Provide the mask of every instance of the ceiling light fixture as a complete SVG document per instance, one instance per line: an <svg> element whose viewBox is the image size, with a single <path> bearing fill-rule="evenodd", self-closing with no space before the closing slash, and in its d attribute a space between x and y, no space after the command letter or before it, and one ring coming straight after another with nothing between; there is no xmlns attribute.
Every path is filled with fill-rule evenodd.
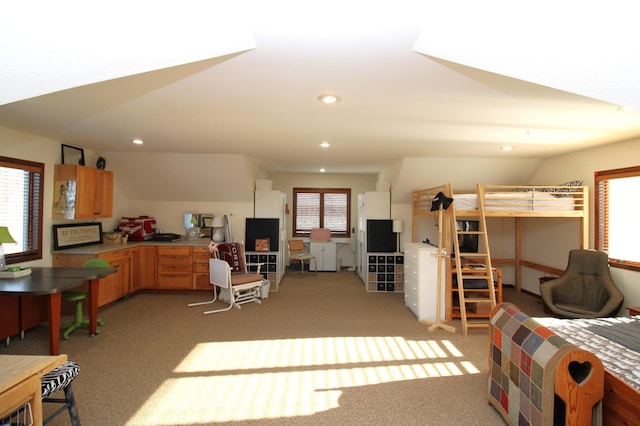
<svg viewBox="0 0 640 426"><path fill-rule="evenodd" d="M323 168L322 167L319 171L322 173L324 173L326 170Z"/></svg>
<svg viewBox="0 0 640 426"><path fill-rule="evenodd" d="M330 143L329 143L325 141L325 142L320 143L319 145L323 148L327 148L331 146Z"/></svg>
<svg viewBox="0 0 640 426"><path fill-rule="evenodd" d="M332 104L337 103L341 101L341 99L339 96L331 94L326 94L319 96L317 99L321 102L325 104Z"/></svg>
<svg viewBox="0 0 640 426"><path fill-rule="evenodd" d="M132 144L141 145L143 144L143 141L140 139L134 139L132 142L134 143Z"/></svg>
<svg viewBox="0 0 640 426"><path fill-rule="evenodd" d="M500 148L500 149L504 151L510 151L514 148L511 146L507 145Z"/></svg>

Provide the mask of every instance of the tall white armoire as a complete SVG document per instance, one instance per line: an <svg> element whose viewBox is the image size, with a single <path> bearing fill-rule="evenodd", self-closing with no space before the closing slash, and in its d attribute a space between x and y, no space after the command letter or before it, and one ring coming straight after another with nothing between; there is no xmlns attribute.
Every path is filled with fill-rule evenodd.
<svg viewBox="0 0 640 426"><path fill-rule="evenodd" d="M253 252L248 252L249 261L257 259L262 263L266 260L264 268L272 285L272 290L276 290L284 274L285 269L286 245L286 204L287 202L286 193L276 190L255 190L254 197L254 218L265 218L269 219L274 218L279 219L279 235L278 252L272 252L263 253Z"/></svg>
<svg viewBox="0 0 640 426"><path fill-rule="evenodd" d="M358 221L357 238L356 261L357 272L362 280L366 283L368 271L366 266L367 264L367 252L366 248L367 234L367 220L372 219L390 219L391 215L391 205L390 192L371 191L358 194Z"/></svg>

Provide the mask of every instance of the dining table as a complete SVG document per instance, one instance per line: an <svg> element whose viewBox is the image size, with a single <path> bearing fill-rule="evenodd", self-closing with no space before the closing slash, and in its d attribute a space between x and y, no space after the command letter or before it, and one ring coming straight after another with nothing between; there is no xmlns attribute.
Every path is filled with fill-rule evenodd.
<svg viewBox="0 0 640 426"><path fill-rule="evenodd" d="M21 296L26 295L47 297L49 337L49 349L50 355L58 355L60 348L60 333L62 292L81 286L86 282L88 283L89 303L88 309L89 321L89 336L97 336L97 316L100 279L117 272L116 268L53 267L30 267L31 273L27 275L11 278L0 278L0 294Z"/></svg>

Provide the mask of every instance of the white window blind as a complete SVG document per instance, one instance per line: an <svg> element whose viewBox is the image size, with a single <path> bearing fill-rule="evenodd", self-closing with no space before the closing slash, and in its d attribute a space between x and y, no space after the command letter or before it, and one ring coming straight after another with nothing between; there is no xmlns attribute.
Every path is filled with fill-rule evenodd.
<svg viewBox="0 0 640 426"><path fill-rule="evenodd" d="M294 236L308 236L313 228L326 228L330 229L333 236L349 236L350 222L350 189L324 189L294 188Z"/></svg>

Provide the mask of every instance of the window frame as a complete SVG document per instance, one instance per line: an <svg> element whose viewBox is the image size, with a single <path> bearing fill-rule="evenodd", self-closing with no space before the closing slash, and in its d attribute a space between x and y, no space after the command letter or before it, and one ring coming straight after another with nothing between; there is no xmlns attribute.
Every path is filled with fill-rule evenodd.
<svg viewBox="0 0 640 426"><path fill-rule="evenodd" d="M29 187L28 212L28 230L27 245L33 248L15 253L5 253L6 265L29 261L38 260L43 258L43 215L45 164L31 161L0 156L0 167L19 169L29 173ZM38 186L34 186L36 175L39 175Z"/></svg>
<svg viewBox="0 0 640 426"><path fill-rule="evenodd" d="M608 253L608 224L609 210L608 187L608 181L620 178L636 177L640 178L640 166L598 171L594 172L595 214L594 224L595 230L595 246L596 250ZM611 267L631 270L640 272L640 262L622 259L618 259L609 257L609 263Z"/></svg>
<svg viewBox="0 0 640 426"><path fill-rule="evenodd" d="M345 232L334 232L332 229L331 237L340 238L350 238L351 220L351 188L293 188L293 206L292 233L294 237L308 238L310 236L310 232L302 232L297 229L297 197L298 193L316 193L320 194L320 210L319 227L323 229L324 223L324 194L346 194L347 198L346 213L346 228Z"/></svg>

